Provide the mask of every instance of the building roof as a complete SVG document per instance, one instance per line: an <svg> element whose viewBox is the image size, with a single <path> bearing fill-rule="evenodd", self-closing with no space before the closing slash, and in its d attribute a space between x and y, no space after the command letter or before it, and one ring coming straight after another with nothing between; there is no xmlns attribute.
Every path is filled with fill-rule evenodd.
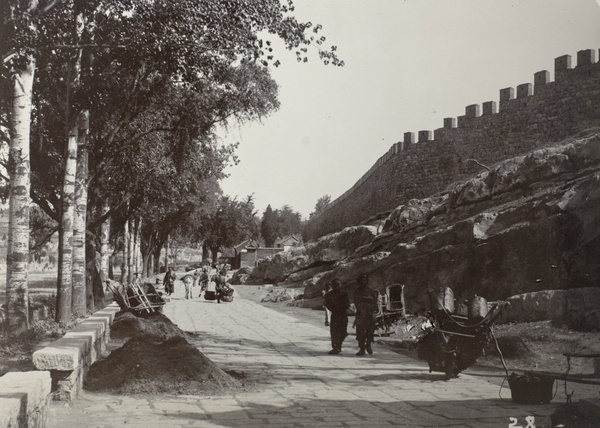
<svg viewBox="0 0 600 428"><path fill-rule="evenodd" d="M250 248L258 248L261 246L253 239L248 239L233 247L236 252L236 253L243 249Z"/></svg>
<svg viewBox="0 0 600 428"><path fill-rule="evenodd" d="M275 241L275 245L292 245L300 243L300 239L297 235L293 234L292 235L288 235L278 239Z"/></svg>

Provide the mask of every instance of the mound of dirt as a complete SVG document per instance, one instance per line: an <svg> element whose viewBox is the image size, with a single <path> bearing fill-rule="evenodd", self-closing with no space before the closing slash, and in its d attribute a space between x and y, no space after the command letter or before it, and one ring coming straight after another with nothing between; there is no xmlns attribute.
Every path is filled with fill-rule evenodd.
<svg viewBox="0 0 600 428"><path fill-rule="evenodd" d="M161 313L155 313L150 316L142 318L137 316L130 312L123 312L118 314L111 328L111 339L116 340L123 340L135 337L140 338L145 338L152 341L161 342L174 337L184 337L185 333L178 328L168 317Z"/></svg>
<svg viewBox="0 0 600 428"><path fill-rule="evenodd" d="M92 365L85 380L84 388L91 391L100 391L124 394L163 394L210 395L241 387L241 383L226 373L182 337L177 336L160 343L144 338L132 338L122 347L114 351L106 358Z"/></svg>

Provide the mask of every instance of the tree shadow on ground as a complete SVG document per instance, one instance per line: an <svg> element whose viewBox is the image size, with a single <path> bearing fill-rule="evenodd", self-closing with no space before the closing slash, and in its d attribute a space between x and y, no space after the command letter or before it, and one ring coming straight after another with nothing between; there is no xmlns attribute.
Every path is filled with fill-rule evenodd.
<svg viewBox="0 0 600 428"><path fill-rule="evenodd" d="M277 403L259 402L260 396L241 400L242 409L228 410L202 402L198 403L199 408L198 412L167 412L163 415L176 421L182 418L191 421L204 421L211 426L234 427L251 427L274 426L280 427L317 426L379 426L493 428L509 426L513 422L517 422L514 426L527 426L528 421L534 421L537 428L548 428L552 426L550 415L557 409L557 405L518 405L497 400L412 401L385 401L375 400L369 401L356 399L342 400L333 398L327 399L300 400L292 403Z"/></svg>

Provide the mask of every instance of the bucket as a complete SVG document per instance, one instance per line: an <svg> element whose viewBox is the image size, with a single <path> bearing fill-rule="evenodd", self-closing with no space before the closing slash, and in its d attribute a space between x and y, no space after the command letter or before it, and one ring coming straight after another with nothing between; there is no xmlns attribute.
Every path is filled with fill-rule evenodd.
<svg viewBox="0 0 600 428"><path fill-rule="evenodd" d="M545 376L528 374L518 375L512 372L508 379L512 400L517 403L528 404L532 404L547 403L551 401L553 397L553 392L554 378Z"/></svg>
<svg viewBox="0 0 600 428"><path fill-rule="evenodd" d="M450 287L446 287L437 294L437 298L435 302L435 308L439 311L443 311L444 309L449 313L453 314L455 309L454 304L454 296L453 291Z"/></svg>
<svg viewBox="0 0 600 428"><path fill-rule="evenodd" d="M488 313L488 308L487 301L482 297L476 295L468 302L468 318L473 321L479 321L486 317Z"/></svg>

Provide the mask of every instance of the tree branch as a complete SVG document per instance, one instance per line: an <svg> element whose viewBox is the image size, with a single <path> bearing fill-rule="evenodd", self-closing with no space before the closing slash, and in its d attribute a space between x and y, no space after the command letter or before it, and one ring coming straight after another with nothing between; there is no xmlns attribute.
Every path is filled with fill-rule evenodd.
<svg viewBox="0 0 600 428"><path fill-rule="evenodd" d="M42 248L45 244L49 242L53 234L57 232L59 227L57 225L55 228L51 229L51 230L47 236L43 238L43 239L30 249L30 253L37 250Z"/></svg>

